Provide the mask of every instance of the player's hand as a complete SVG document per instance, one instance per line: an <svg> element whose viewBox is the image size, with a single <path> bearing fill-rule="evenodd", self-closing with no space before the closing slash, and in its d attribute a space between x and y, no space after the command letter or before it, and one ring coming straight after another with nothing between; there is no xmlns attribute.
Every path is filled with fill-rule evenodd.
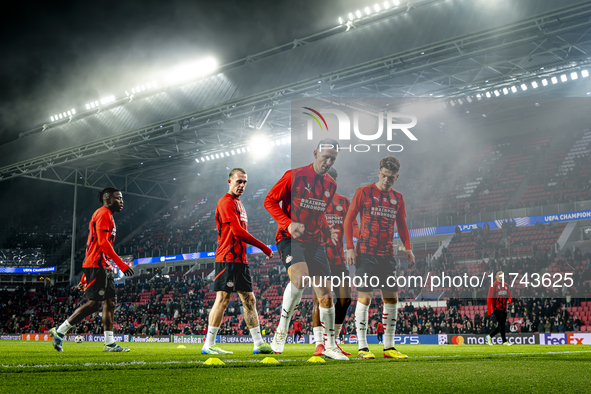
<svg viewBox="0 0 591 394"><path fill-rule="evenodd" d="M127 266L129 267L123 272L125 276L133 276L135 273L132 267L131 266Z"/></svg>
<svg viewBox="0 0 591 394"><path fill-rule="evenodd" d="M339 238L339 234L340 230L336 229L335 230L332 226L330 229L330 234L331 234L330 238L333 244L336 245L337 245Z"/></svg>
<svg viewBox="0 0 591 394"><path fill-rule="evenodd" d="M406 250L405 255L406 253L406 259L408 264L408 268L412 268L414 266L415 262L415 257L413 252L411 251L413 250Z"/></svg>
<svg viewBox="0 0 591 394"><path fill-rule="evenodd" d="M274 255L273 251L271 251L270 254L267 255L266 259L268 260L272 259Z"/></svg>
<svg viewBox="0 0 591 394"><path fill-rule="evenodd" d="M357 255L355 249L347 249L346 259L346 263L349 265L353 265L354 266L356 262L356 259Z"/></svg>
<svg viewBox="0 0 591 394"><path fill-rule="evenodd" d="M87 284L82 282L80 282L77 287L80 291L85 292L86 288L87 288Z"/></svg>
<svg viewBox="0 0 591 394"><path fill-rule="evenodd" d="M305 229L305 227L303 223L292 222L288 227L288 230L292 237L292 238L296 239L301 237L304 233Z"/></svg>

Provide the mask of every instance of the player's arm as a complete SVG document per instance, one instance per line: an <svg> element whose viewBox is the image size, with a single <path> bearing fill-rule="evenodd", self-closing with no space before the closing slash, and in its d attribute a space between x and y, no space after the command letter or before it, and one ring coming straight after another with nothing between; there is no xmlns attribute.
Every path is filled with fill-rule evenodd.
<svg viewBox="0 0 591 394"><path fill-rule="evenodd" d="M398 208L396 219L396 224L400 239L403 243L405 247L406 251L405 253L407 262L409 262L408 269L415 265L415 258L414 254L411 249L411 245L409 232L408 228L406 224L406 217L405 206L403 198L401 196L400 205Z"/></svg>
<svg viewBox="0 0 591 394"><path fill-rule="evenodd" d="M363 194L361 189L357 189L354 196L345 218L343 227L345 234L345 240L347 247L347 254L346 256L347 264L351 265L355 265L356 255L353 242L353 237L354 233L353 226L353 222L356 221L357 214L361 211L362 201L362 194Z"/></svg>
<svg viewBox="0 0 591 394"><path fill-rule="evenodd" d="M487 315L491 315L493 308L494 287L492 284L489 288L487 299Z"/></svg>
<svg viewBox="0 0 591 394"><path fill-rule="evenodd" d="M108 239L110 233L109 226L104 223L108 220L102 216L97 222L97 238L98 244L103 253L115 263L123 273L127 276L134 276L134 271L131 266L129 266L123 262L121 258L117 255Z"/></svg>
<svg viewBox="0 0 591 394"><path fill-rule="evenodd" d="M264 252L269 258L273 258L273 251L262 242L253 236L246 230L240 226L238 220L234 220L230 222L230 226L231 230L235 237L244 242L252 245L258 248Z"/></svg>
<svg viewBox="0 0 591 394"><path fill-rule="evenodd" d="M278 224L281 229L287 229L291 233L288 228L292 224L291 219L283 210L279 204L282 201L287 197L291 198L291 170L286 172L283 176L271 189L265 198L264 203L264 207Z"/></svg>

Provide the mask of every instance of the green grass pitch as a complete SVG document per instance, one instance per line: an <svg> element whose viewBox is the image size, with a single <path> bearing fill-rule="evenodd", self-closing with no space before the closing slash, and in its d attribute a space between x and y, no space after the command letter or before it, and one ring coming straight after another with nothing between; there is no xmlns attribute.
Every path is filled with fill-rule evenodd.
<svg viewBox="0 0 591 394"><path fill-rule="evenodd" d="M510 347L473 345L399 345L397 349L409 356L408 360L388 360L382 358L381 346L372 345L371 349L377 358L373 360L356 360L356 345L343 345L344 349L354 354L349 361L328 361L324 363L307 363L314 350L313 345L287 345L284 354L272 356L281 362L277 366L259 363L266 355L253 355L251 344L225 344L222 348L233 351L234 355L218 356L226 365L218 367L209 367L202 365L210 356L200 355L201 344L185 344L185 348L178 348L178 344L146 343L121 344L132 348L130 353L103 353L101 343L65 343L64 353L54 351L50 342L1 341L0 392L18 393L53 392L65 393L76 392L93 393L126 392L212 392L216 391L248 393L309 392L363 392L372 391L409 393L426 392L433 393L496 392L519 393L590 392L591 366L591 346L579 346L515 345Z"/></svg>

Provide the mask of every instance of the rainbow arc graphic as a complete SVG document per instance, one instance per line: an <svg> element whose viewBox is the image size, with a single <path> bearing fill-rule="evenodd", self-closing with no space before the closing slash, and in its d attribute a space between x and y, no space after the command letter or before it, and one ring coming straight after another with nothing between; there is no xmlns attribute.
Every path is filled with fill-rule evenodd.
<svg viewBox="0 0 591 394"><path fill-rule="evenodd" d="M318 116L322 121L323 122L325 127L326 127L326 131L328 131L328 127L326 122L323 116L317 111L311 108L307 107L302 107L312 112ZM306 112L303 112L303 114L307 115L314 119L318 124L321 130L324 130L322 124L318 118L314 115L310 113Z"/></svg>

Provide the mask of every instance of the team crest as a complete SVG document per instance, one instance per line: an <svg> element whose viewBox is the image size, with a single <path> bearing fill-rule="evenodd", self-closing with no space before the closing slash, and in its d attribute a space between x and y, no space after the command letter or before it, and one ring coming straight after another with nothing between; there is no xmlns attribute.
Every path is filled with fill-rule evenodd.
<svg viewBox="0 0 591 394"><path fill-rule="evenodd" d="M336 206L336 208L337 211L342 211L343 209L344 208L340 205Z"/></svg>
<svg viewBox="0 0 591 394"><path fill-rule="evenodd" d="M290 263L292 260L292 256L287 256L286 259L286 264Z"/></svg>
<svg viewBox="0 0 591 394"><path fill-rule="evenodd" d="M228 282L227 283L227 287L233 287L234 285L235 284L231 281L230 281Z"/></svg>
<svg viewBox="0 0 591 394"><path fill-rule="evenodd" d="M394 199L390 199L390 203L393 204L397 203L396 202L396 200Z"/></svg>
<svg viewBox="0 0 591 394"><path fill-rule="evenodd" d="M325 191L324 195L327 197L330 197L330 192L329 191Z"/></svg>
<svg viewBox="0 0 591 394"><path fill-rule="evenodd" d="M102 289L97 293L101 296L103 296L105 294L105 290L103 289Z"/></svg>

